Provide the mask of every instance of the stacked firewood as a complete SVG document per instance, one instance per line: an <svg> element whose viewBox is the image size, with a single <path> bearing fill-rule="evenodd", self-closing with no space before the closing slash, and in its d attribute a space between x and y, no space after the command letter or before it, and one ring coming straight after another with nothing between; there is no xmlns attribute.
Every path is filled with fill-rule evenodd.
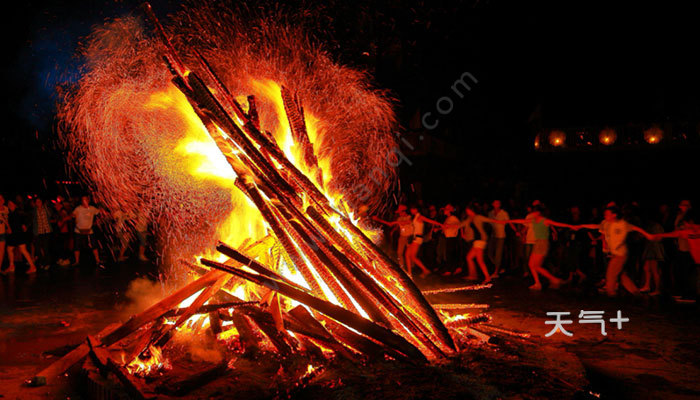
<svg viewBox="0 0 700 400"><path fill-rule="evenodd" d="M144 397L138 381L126 368L134 359L147 359L152 351L164 348L179 328L195 315L208 315L211 334L218 335L235 328L241 345L248 354L259 351L258 335L261 331L282 357L300 353L321 355L329 351L337 357L353 361L370 358L390 359L419 364L448 356L457 350L445 324L408 275L352 222L343 207L324 193L323 175L307 133L301 101L284 87L282 97L294 139L302 150L302 161L311 179L288 159L270 134L261 130L254 99L249 97L247 111L239 104L204 58L196 50L187 57L197 68L189 68L171 44L149 7L145 7L164 45L164 59L173 75L172 83L183 93L236 174L236 185L257 208L271 230L270 239L282 249L279 261L302 276L305 284L295 283L256 258L253 249L266 241L237 249L220 242L216 249L228 258L224 263L204 258L190 268L197 278L118 327L109 328L79 346L60 360L38 374L35 383L45 383L86 358L103 374L112 374L136 397ZM244 281L260 287L268 293L254 303L232 295L232 283ZM112 351L128 336L131 342L128 354L117 361ZM461 326L486 322L488 317L459 322ZM190 297L196 297L186 308L178 306ZM288 306L291 301L298 303L295 307Z"/></svg>

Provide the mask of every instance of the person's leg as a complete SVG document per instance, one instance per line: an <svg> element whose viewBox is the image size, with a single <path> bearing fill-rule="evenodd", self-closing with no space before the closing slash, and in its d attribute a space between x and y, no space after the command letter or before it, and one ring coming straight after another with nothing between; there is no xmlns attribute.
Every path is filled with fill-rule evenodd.
<svg viewBox="0 0 700 400"><path fill-rule="evenodd" d="M476 266L474 261L476 257L478 249L474 248L473 246L469 251L466 257L468 268L469 273L467 277L468 279L472 279L473 280L477 279L477 275Z"/></svg>
<svg viewBox="0 0 700 400"><path fill-rule="evenodd" d="M422 270L421 277L427 276L430 272L425 266L422 262L418 256L418 253L420 249L421 245L420 243L415 243L411 245L410 250L410 256L412 263L416 265Z"/></svg>
<svg viewBox="0 0 700 400"><path fill-rule="evenodd" d="M552 287L555 288L559 287L562 283L562 279L559 278L555 276L540 264L540 265L536 266L535 268L538 274L542 275L543 276L549 280Z"/></svg>
<svg viewBox="0 0 700 400"><path fill-rule="evenodd" d="M65 260L70 261L72 250L73 243L72 242L72 236L70 232L65 232L60 234L63 242L62 255Z"/></svg>
<svg viewBox="0 0 700 400"><path fill-rule="evenodd" d="M579 249L578 262L578 266L575 273L579 278L579 283L580 283L586 280L590 270L589 265L589 250L582 245Z"/></svg>
<svg viewBox="0 0 700 400"><path fill-rule="evenodd" d="M645 260L643 269L644 275L644 283L641 288L639 288L640 293L641 292L648 292L652 289L650 288L651 282L651 264L654 260L647 259L649 260Z"/></svg>
<svg viewBox="0 0 700 400"><path fill-rule="evenodd" d="M43 245L40 234L36 236L34 236L33 242L34 252L31 253L34 258L36 265L43 266L44 258Z"/></svg>
<svg viewBox="0 0 700 400"><path fill-rule="evenodd" d="M531 260L531 256L532 252L533 244L527 243L524 246L524 260L527 261L523 263L523 277L527 277L531 272L531 271L529 267Z"/></svg>
<svg viewBox="0 0 700 400"><path fill-rule="evenodd" d="M496 247L496 243L497 239L492 236L488 238L486 249L487 256L491 263L495 265Z"/></svg>
<svg viewBox="0 0 700 400"><path fill-rule="evenodd" d="M439 235L437 242L437 250L436 248L438 263L444 268L446 261L446 239L443 235Z"/></svg>
<svg viewBox="0 0 700 400"><path fill-rule="evenodd" d="M103 267L102 264L99 254L98 247L96 246L95 239L93 234L89 234L91 235L87 235L88 243L89 248L91 248L95 261L96 262L98 266Z"/></svg>
<svg viewBox="0 0 700 400"><path fill-rule="evenodd" d="M412 244L407 244L406 249L403 256L405 260L406 271L410 277L414 277L412 275L412 265L413 267L412 258Z"/></svg>
<svg viewBox="0 0 700 400"><path fill-rule="evenodd" d="M401 265L405 267L405 261L404 257L405 253L405 249L407 242L407 237L405 236L399 236L397 247L397 256Z"/></svg>
<svg viewBox="0 0 700 400"><path fill-rule="evenodd" d="M620 281L624 288L630 293L634 295L639 295L640 293L639 289L637 287L634 282L625 271L623 271L620 276Z"/></svg>
<svg viewBox="0 0 700 400"><path fill-rule="evenodd" d="M537 272L537 267L543 263L544 259L543 255L531 253L529 258L528 265L530 272L534 280L534 284L529 288L535 290L541 290L542 287L539 276Z"/></svg>
<svg viewBox="0 0 700 400"><path fill-rule="evenodd" d="M27 249L26 245L21 243L18 247L21 254L23 255L27 262L30 268L26 272L30 274L36 272L36 267L33 260L31 255Z"/></svg>
<svg viewBox="0 0 700 400"><path fill-rule="evenodd" d="M8 244L7 248L8 264L8 268L5 272L13 272L15 269L14 259L15 251L15 246L9 246Z"/></svg>
<svg viewBox="0 0 700 400"><path fill-rule="evenodd" d="M617 292L617 287L618 279L622 272L624 266L626 262L626 256L613 256L610 260L606 271L606 275L605 290L608 296L615 296Z"/></svg>
<svg viewBox="0 0 700 400"><path fill-rule="evenodd" d="M495 268L494 271L494 275L498 275L504 272L502 266L503 256L504 250L505 238L495 238L495 247L494 264Z"/></svg>
<svg viewBox="0 0 700 400"><path fill-rule="evenodd" d="M488 270L484 261L483 250L484 249L477 249L476 254L476 258L481 270L485 277L483 283L485 284L490 282L491 280L491 276L488 271Z"/></svg>
<svg viewBox="0 0 700 400"><path fill-rule="evenodd" d="M40 251L40 256L42 257L39 264L45 267L51 264L50 238L50 234L43 234L38 236L38 243Z"/></svg>
<svg viewBox="0 0 700 400"><path fill-rule="evenodd" d="M81 234L77 232L74 236L74 255L75 261L73 265L74 266L80 265L80 258L81 252L86 246L86 235Z"/></svg>
<svg viewBox="0 0 700 400"><path fill-rule="evenodd" d="M445 252L447 268L448 272L454 273L457 267L456 262L456 253L455 255L456 250L454 238L445 238Z"/></svg>
<svg viewBox="0 0 700 400"><path fill-rule="evenodd" d="M660 294L662 285L661 280L661 276L659 268L659 260L648 260L651 262L650 267L653 280L654 284L654 290L649 294L653 296Z"/></svg>
<svg viewBox="0 0 700 400"><path fill-rule="evenodd" d="M29 239L28 245L29 247L28 254L30 254L30 259L31 257L32 261L36 260L36 250L35 241L32 236L28 236L32 239ZM25 248L27 248L27 244L25 244Z"/></svg>

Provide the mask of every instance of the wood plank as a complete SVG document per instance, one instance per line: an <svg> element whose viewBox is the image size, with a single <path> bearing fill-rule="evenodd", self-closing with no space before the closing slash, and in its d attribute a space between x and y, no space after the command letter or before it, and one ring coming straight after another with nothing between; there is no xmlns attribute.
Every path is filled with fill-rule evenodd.
<svg viewBox="0 0 700 400"><path fill-rule="evenodd" d="M104 338L102 342L105 346L110 346L115 343L124 338L142 326L157 319L200 290L216 282L220 277L219 271L209 271L208 273L196 280L191 282L137 315L132 317L125 323L116 330Z"/></svg>
<svg viewBox="0 0 700 400"><path fill-rule="evenodd" d="M38 382L41 381L44 385L52 383L57 377L85 358L89 353L90 349L88 343L84 342L60 359L50 365L36 374L30 381ZM97 336L99 338L107 336L118 328L120 324L111 324L102 330Z"/></svg>
<svg viewBox="0 0 700 400"><path fill-rule="evenodd" d="M318 298L284 283L261 275L255 275L234 267L230 267L207 259L200 260L204 265L234 274L257 284L278 292L283 295L300 302L339 322L348 326L401 353L418 362L427 362L425 356L415 347L405 339L388 329L332 303Z"/></svg>

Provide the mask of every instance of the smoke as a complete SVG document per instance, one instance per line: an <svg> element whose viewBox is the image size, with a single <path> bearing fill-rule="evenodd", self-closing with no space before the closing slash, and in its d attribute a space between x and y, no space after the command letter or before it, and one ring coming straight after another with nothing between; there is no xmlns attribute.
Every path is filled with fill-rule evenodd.
<svg viewBox="0 0 700 400"><path fill-rule="evenodd" d="M217 364L224 359L224 350L220 344L209 335L196 334L177 332L172 340L175 345L183 349L192 361L198 362L199 361Z"/></svg>
<svg viewBox="0 0 700 400"><path fill-rule="evenodd" d="M145 278L139 277L129 283L125 296L128 301L122 310L126 317L136 314L146 309L162 299L164 292L162 285L158 283Z"/></svg>

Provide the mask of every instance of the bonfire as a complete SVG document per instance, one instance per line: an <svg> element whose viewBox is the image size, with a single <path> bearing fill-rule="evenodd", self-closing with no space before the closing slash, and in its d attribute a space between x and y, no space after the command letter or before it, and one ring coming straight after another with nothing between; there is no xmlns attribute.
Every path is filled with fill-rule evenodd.
<svg viewBox="0 0 700 400"><path fill-rule="evenodd" d="M215 24L210 14L189 10L168 26L162 26L148 5L144 6L152 34L147 34L135 19L120 20L96 32L86 44L87 69L76 90L69 94L62 109L63 137L70 151L69 157L94 187L96 196L110 210L148 209L160 235L164 260L172 263L167 280L174 291L122 324L108 327L35 376L33 383L44 383L86 359L87 367L119 380L135 398L150 397L145 378L169 370L168 349L178 337L208 336L232 351L222 361L175 386L190 388L232 369L236 357L256 358L262 353L275 353L284 372L303 384L322 372L327 363L341 359L354 364L379 359L420 366L446 359L460 350L453 336L469 334L487 338L474 327L489 320L488 315L450 314L444 310L484 309L482 304L443 304L438 312L399 265L376 245L377 233L356 212L361 207L376 211L393 184L398 155L391 104L382 92L371 89L364 74L332 63L327 55L290 31L268 26L262 31L243 30L225 40L228 28L220 26L220 37L199 37L206 24ZM482 289L483 285L446 290ZM187 35L176 31L186 25Z"/></svg>

